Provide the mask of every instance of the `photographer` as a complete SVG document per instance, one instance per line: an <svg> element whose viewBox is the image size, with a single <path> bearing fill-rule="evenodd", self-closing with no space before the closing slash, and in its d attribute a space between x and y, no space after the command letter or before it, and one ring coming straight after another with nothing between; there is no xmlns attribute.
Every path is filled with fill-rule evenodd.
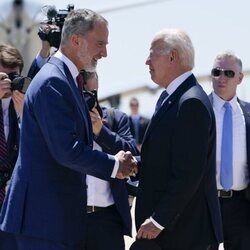
<svg viewBox="0 0 250 250"><path fill-rule="evenodd" d="M49 41L41 39L42 46L31 66L28 72L28 77L33 78L44 64L49 60L50 56L54 54L57 49L57 48L51 46L49 42ZM52 30L56 30L58 28L54 25L50 24L43 25L45 26L40 27L40 32L42 32L45 34L49 34Z"/></svg>
<svg viewBox="0 0 250 250"><path fill-rule="evenodd" d="M41 40L42 44L42 48L41 49L37 55L34 61L33 61L28 73L28 77L33 78L42 67L58 49L60 45L61 35L61 33L65 18L66 18L70 11L74 10L74 5L70 4L68 4L67 9L59 10L58 12L54 6L45 6L42 8L42 12L46 14L48 19L44 22L42 23L43 25L39 28L38 35Z"/></svg>
<svg viewBox="0 0 250 250"><path fill-rule="evenodd" d="M17 159L19 146L19 127L23 106L24 94L29 83L26 85L26 78L20 76L24 65L23 59L19 51L11 45L4 44L0 46L0 117L0 211L2 206L12 173ZM4 236L0 230L0 249L7 247L10 249L16 249L16 244L15 239L8 235L8 234Z"/></svg>
<svg viewBox="0 0 250 250"><path fill-rule="evenodd" d="M10 178L13 169L16 161L18 152L19 130L18 121L21 116L23 105L24 94L17 90L14 90L12 81L9 79L16 75L20 75L23 68L23 59L19 51L14 47L10 45L5 44L0 46L0 113L0 209L4 200L6 184Z"/></svg>
<svg viewBox="0 0 250 250"><path fill-rule="evenodd" d="M86 249L97 250L125 250L123 235L131 235L131 221L129 204L128 199L128 193L126 187L126 180L119 180L115 179L107 182L91 176L87 175L86 179L88 187L87 192L87 201L88 207L102 207L106 204L112 205L110 210L102 210L98 211L89 210L87 216L88 216L87 239L87 245ZM98 82L98 77L96 72L82 72L85 80L85 89L84 96L89 108L94 138L94 143L93 148L110 154L116 154L120 150L129 151L134 155L138 155L139 153L129 128L129 120L127 115L117 109L99 107L97 96ZM96 235L100 235L98 241L96 239Z"/></svg>

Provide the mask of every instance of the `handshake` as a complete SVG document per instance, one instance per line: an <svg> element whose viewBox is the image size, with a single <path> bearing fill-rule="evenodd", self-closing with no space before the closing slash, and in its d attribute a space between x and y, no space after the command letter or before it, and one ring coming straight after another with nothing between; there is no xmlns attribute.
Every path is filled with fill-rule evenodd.
<svg viewBox="0 0 250 250"><path fill-rule="evenodd" d="M129 151L125 152L123 151L119 151L115 156L119 161L119 167L116 176L116 178L121 179L127 178L130 176L134 176L136 175L138 171L137 162L130 152Z"/></svg>

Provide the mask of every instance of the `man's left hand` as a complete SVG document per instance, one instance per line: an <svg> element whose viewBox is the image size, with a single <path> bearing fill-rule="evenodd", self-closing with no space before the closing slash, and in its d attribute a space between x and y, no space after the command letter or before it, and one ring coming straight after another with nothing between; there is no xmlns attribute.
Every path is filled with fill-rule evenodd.
<svg viewBox="0 0 250 250"><path fill-rule="evenodd" d="M20 115L22 114L23 104L24 96L25 95L17 90L15 90L14 92L13 90L12 97L13 101L16 112Z"/></svg>
<svg viewBox="0 0 250 250"><path fill-rule="evenodd" d="M144 223L143 223L138 231L136 238L139 239L147 239L149 240L154 239L160 234L161 230L158 228L152 223L150 219L146 219Z"/></svg>

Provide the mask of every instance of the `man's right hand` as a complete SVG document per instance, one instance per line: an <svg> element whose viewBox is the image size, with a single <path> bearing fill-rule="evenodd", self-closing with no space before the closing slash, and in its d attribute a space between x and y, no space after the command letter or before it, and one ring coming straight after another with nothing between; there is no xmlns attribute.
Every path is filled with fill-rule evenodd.
<svg viewBox="0 0 250 250"><path fill-rule="evenodd" d="M2 72L0 72L0 99L10 96L11 96L11 80L9 79L7 74Z"/></svg>
<svg viewBox="0 0 250 250"><path fill-rule="evenodd" d="M128 152L121 151L114 155L118 158L119 162L119 167L117 173L116 178L121 179L123 179L136 174L138 171L136 161L133 157L131 153L132 152L126 151Z"/></svg>

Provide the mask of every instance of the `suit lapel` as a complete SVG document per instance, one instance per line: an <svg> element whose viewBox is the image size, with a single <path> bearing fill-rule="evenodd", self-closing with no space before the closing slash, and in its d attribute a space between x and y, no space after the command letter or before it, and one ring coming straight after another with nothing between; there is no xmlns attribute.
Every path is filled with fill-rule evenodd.
<svg viewBox="0 0 250 250"><path fill-rule="evenodd" d="M245 118L246 128L246 135L247 151L247 158L248 166L249 176L250 174L250 166L249 161L250 163L250 157L249 159L250 155L250 107L249 103L248 105L244 102L242 102L242 101L238 99L238 101L240 105L243 112L244 118Z"/></svg>
<svg viewBox="0 0 250 250"><path fill-rule="evenodd" d="M92 137L92 126L90 117L88 109L86 103L80 96L79 91L71 74L67 66L62 61L57 58L53 57L52 56L48 63L51 63L57 66L65 77L67 78L69 86L75 99L81 113L82 113L83 119L85 123L87 131L88 139L88 143L92 145L93 138Z"/></svg>
<svg viewBox="0 0 250 250"><path fill-rule="evenodd" d="M190 88L194 86L197 82L193 74L185 80L174 92L174 93L170 95L168 99L165 101L156 114L153 115L145 133L145 135L143 139L143 143L145 142L147 138L154 128L162 118L164 114L168 111L170 107L174 105L176 101L178 101L183 93L184 93Z"/></svg>

